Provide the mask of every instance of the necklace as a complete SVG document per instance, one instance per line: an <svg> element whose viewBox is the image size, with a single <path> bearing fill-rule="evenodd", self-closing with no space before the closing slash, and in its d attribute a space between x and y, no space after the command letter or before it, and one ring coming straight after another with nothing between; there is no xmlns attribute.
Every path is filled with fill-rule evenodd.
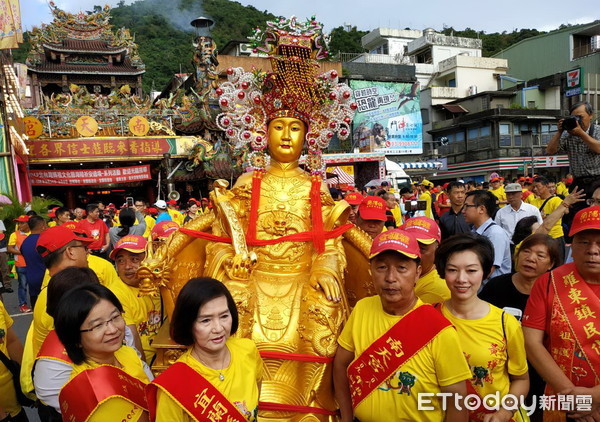
<svg viewBox="0 0 600 422"><path fill-rule="evenodd" d="M196 351L197 350L193 349L192 354L198 361L208 368L216 370L219 372L219 376L218 376L220 381L224 381L225 377L225 376L222 371L223 371L225 365L225 361L227 356L227 348L225 351L222 363L220 369L216 369L211 367L204 362Z"/></svg>

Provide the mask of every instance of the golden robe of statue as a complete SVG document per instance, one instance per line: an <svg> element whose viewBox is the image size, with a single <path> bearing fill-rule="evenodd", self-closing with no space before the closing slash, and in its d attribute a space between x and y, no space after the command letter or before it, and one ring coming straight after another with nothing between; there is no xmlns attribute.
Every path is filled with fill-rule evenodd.
<svg viewBox="0 0 600 422"><path fill-rule="evenodd" d="M344 285L346 258L341 236L327 239L323 253L317 254L312 241L278 241L280 237L311 232L311 176L299 167L298 163L306 133L306 126L301 120L285 117L271 120L268 125L268 148L272 163L261 173L260 192L252 192L254 173L244 173L230 191L226 190L227 182L217 181L211 196L215 206L212 212L190 221L185 229L208 232L212 238L194 238L184 231L177 232L147 258L140 271L146 285L160 284L167 314L171 315L174 301L180 289L190 278L202 275L212 277L225 283L235 299L239 313L239 328L236 335L252 338L263 356L265 366L260 401L275 404L274 410L265 410L265 406L259 406L261 420L283 421L325 421L337 419L331 414L322 414L309 408L321 409L333 413L337 408L332 392L331 361L337 348L337 338L349 313L349 308ZM346 221L350 206L344 201L334 202L323 183L320 198L324 230L330 231L341 227ZM354 227L348 234L358 246L354 247L355 255L364 257L370 245L370 238ZM246 235L249 231L252 197L259 194L255 245L247 244ZM281 410L280 404L306 407L302 412Z"/></svg>

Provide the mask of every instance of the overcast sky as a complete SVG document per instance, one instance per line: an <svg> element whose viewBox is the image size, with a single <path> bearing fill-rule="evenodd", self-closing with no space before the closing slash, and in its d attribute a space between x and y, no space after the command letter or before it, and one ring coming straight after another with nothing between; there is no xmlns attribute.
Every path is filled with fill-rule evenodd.
<svg viewBox="0 0 600 422"><path fill-rule="evenodd" d="M575 3L556 0L506 0L502 1L476 0L431 0L427 1L375 0L241 0L240 3L253 6L260 10L267 10L276 15L289 16L294 15L300 18L316 15L318 20L323 22L327 31L347 23L357 27L361 30L369 30L379 27L422 29L429 27L440 30L445 26L451 26L457 29L470 28L487 32L499 32L525 28L534 28L547 31L554 29L565 23L576 24L592 22L600 18L599 14L594 14L593 2ZM23 29L28 30L38 24L51 22L51 17L46 0L21 0L21 6ZM116 5L119 0L54 0L61 9L71 12L91 10L94 5ZM177 0L164 0L165 6L170 6ZM129 5L132 0L125 0Z"/></svg>

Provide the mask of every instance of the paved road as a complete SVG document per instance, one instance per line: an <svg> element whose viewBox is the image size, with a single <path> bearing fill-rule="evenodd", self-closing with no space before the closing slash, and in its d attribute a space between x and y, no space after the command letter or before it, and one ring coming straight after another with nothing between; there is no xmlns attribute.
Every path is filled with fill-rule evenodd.
<svg viewBox="0 0 600 422"><path fill-rule="evenodd" d="M17 287L18 284L16 280L13 280L12 285L14 292L12 293L4 293L2 296L3 303L9 314L13 319L14 322L13 327L21 341L24 342L27 332L32 321L32 313L24 314L20 313L18 308ZM34 409L26 409L30 422L40 422L37 413Z"/></svg>

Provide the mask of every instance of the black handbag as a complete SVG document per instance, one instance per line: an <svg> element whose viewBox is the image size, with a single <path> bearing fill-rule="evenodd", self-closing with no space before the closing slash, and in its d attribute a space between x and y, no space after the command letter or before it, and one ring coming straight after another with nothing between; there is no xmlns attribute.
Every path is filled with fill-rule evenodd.
<svg viewBox="0 0 600 422"><path fill-rule="evenodd" d="M0 353L0 360L4 365L8 369L12 375L13 385L16 393L16 397L18 402L21 406L30 407L34 407L35 401L26 396L23 392L21 388L20 381L20 364L17 362L8 358L1 350Z"/></svg>

